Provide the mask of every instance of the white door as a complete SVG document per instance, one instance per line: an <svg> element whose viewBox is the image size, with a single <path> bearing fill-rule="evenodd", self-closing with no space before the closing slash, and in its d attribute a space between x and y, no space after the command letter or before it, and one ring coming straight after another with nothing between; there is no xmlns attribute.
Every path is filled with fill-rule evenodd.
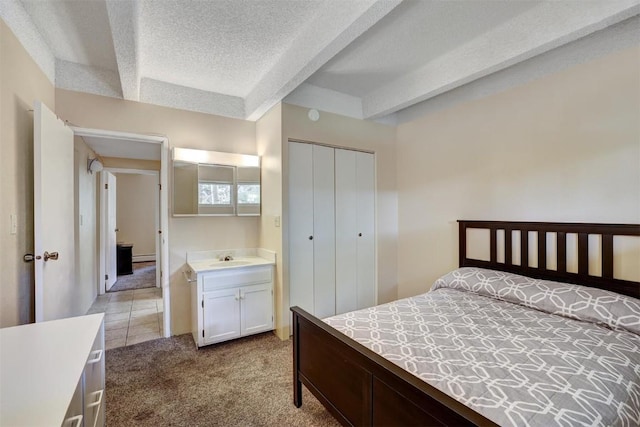
<svg viewBox="0 0 640 427"><path fill-rule="evenodd" d="M289 147L289 262L290 306L297 306L313 314L314 310L313 289L313 240L314 236L313 223L313 145L290 142Z"/></svg>
<svg viewBox="0 0 640 427"><path fill-rule="evenodd" d="M334 167L334 149L328 147L313 145L313 263L313 281L314 315L321 318L335 315L335 200Z"/></svg>
<svg viewBox="0 0 640 427"><path fill-rule="evenodd" d="M204 305L203 310L204 342L207 344L218 342L240 337L240 290L238 288L207 292L203 294Z"/></svg>
<svg viewBox="0 0 640 427"><path fill-rule="evenodd" d="M241 335L244 336L261 332L273 330L273 301L271 284L262 284L240 288L241 314Z"/></svg>
<svg viewBox="0 0 640 427"><path fill-rule="evenodd" d="M45 106L37 100L34 106L34 237L35 273L35 318L36 322L68 317L81 314L74 301L74 263L75 257L74 234L74 133Z"/></svg>
<svg viewBox="0 0 640 427"><path fill-rule="evenodd" d="M375 263L375 163L373 154L358 152L356 156L356 182L357 230L358 234L357 241L357 295L358 309L374 306L376 302Z"/></svg>
<svg viewBox="0 0 640 427"><path fill-rule="evenodd" d="M357 241L358 237L357 214L356 158L356 152L351 150L336 149L335 155L336 215L336 313L340 314L358 309L357 298L357 268L355 260L357 259Z"/></svg>
<svg viewBox="0 0 640 427"><path fill-rule="evenodd" d="M105 285L107 292L117 280L117 227L116 220L117 216L116 203L117 180L114 174L107 171L102 171L104 184L103 191L105 191L105 210L106 214L105 229L105 245L104 249L105 259Z"/></svg>

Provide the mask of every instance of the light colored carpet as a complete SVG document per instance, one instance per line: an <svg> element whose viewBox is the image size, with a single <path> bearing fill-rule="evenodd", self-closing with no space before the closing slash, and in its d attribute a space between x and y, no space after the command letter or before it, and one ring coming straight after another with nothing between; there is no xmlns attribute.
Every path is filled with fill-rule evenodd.
<svg viewBox="0 0 640 427"><path fill-rule="evenodd" d="M146 342L131 346L106 351L106 422L109 427L130 426L338 426L339 424L305 388L302 408L296 408L293 403L292 376L292 341L282 341L270 332L202 348L197 350L190 334Z"/></svg>
<svg viewBox="0 0 640 427"><path fill-rule="evenodd" d="M156 264L154 260L150 262L143 262L133 263L133 274L129 275L122 275L118 277L116 282L108 292L113 292L149 288L155 287L156 283Z"/></svg>

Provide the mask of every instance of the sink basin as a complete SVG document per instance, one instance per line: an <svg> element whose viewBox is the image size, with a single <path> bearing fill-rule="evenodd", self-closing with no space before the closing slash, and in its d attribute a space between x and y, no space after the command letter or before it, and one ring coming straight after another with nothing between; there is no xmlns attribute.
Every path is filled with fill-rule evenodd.
<svg viewBox="0 0 640 427"><path fill-rule="evenodd" d="M225 267L240 266L249 265L253 263L249 261L237 260L231 260L229 261L219 261L215 262L210 265L212 267Z"/></svg>

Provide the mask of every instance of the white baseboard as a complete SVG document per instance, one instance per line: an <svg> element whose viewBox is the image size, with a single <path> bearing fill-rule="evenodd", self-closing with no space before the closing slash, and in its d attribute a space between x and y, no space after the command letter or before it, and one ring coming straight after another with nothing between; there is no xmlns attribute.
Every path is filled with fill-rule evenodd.
<svg viewBox="0 0 640 427"><path fill-rule="evenodd" d="M133 263L140 262L145 262L156 261L156 255L154 254L148 254L144 255L136 255L132 256L132 261Z"/></svg>

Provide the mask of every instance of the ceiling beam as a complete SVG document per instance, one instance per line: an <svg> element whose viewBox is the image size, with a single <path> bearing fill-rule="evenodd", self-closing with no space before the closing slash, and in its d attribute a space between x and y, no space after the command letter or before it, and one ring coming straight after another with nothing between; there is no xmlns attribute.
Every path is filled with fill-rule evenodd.
<svg viewBox="0 0 640 427"><path fill-rule="evenodd" d="M421 68L378 89L363 98L363 116L368 119L381 117L426 100L478 79L506 68L620 22L640 13L639 0L621 0L614 2L585 2L577 9L572 3L560 2L544 2L527 12L514 18L495 28L483 36L461 46L435 59Z"/></svg>
<svg viewBox="0 0 640 427"><path fill-rule="evenodd" d="M55 84L57 88L94 94L111 97L121 97L121 87L119 77L117 72L110 70L101 69L77 63L56 59L55 66L56 77Z"/></svg>
<svg viewBox="0 0 640 427"><path fill-rule="evenodd" d="M335 15L335 10L326 10L307 26L307 30L294 40L291 46L282 56L275 65L258 83L245 99L246 119L255 121L302 83L328 61L400 4L403 0L371 0L367 2L344 2L340 4L341 12L339 16Z"/></svg>
<svg viewBox="0 0 640 427"><path fill-rule="evenodd" d="M52 84L55 84L55 57L52 50L42 36L19 0L0 0L0 17L5 22Z"/></svg>
<svg viewBox="0 0 640 427"><path fill-rule="evenodd" d="M140 97L139 37L139 23L138 2L132 1L110 0L106 0L106 5L117 62L123 98L128 100L139 101Z"/></svg>
<svg viewBox="0 0 640 427"><path fill-rule="evenodd" d="M140 92L140 101L142 102L186 110L218 115L240 119L244 119L244 103L242 98L172 84L165 82L147 78L146 77L141 79Z"/></svg>

